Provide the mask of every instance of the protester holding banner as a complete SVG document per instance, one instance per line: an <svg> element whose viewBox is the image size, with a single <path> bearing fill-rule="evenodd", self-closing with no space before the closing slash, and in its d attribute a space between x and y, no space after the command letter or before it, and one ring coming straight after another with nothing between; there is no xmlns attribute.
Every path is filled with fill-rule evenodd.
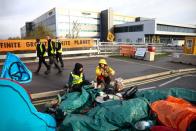
<svg viewBox="0 0 196 131"><path fill-rule="evenodd" d="M58 63L60 61L62 69L64 66L64 64L62 58L62 52L63 52L62 48L62 44L58 37L56 37L56 59Z"/></svg>
<svg viewBox="0 0 196 131"><path fill-rule="evenodd" d="M42 63L46 66L47 70L45 73L48 74L50 69L49 65L47 64L45 60L46 56L46 49L44 44L40 43L40 39L36 39L36 43L37 45L36 46L37 56L39 59L39 64L37 69L35 73L39 73L40 69L42 65Z"/></svg>
<svg viewBox="0 0 196 131"><path fill-rule="evenodd" d="M57 73L61 73L62 71L57 62L56 57L56 51L55 42L52 41L50 37L51 36L47 36L48 46L48 54L50 67L50 69L53 63L54 63L56 68L60 71Z"/></svg>

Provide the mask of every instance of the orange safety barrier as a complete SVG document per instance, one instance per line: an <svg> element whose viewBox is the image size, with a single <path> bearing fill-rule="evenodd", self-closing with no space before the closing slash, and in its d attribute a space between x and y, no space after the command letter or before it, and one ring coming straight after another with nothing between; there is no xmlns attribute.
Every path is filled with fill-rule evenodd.
<svg viewBox="0 0 196 131"><path fill-rule="evenodd" d="M190 103L180 98L172 97L174 96L170 96L165 100L160 100L155 102L151 104L151 107L154 113L155 112L158 116L158 120L164 125L168 127L170 127L178 130L179 131L186 131L187 129L190 125L193 120L196 120L196 106L191 105Z"/></svg>
<svg viewBox="0 0 196 131"><path fill-rule="evenodd" d="M4 52L11 51L32 51L36 50L36 41L34 40L0 40L0 52L6 51ZM93 47L93 39L61 39L62 44L63 48L72 48L89 47ZM42 43L46 44L48 42L45 40L41 40Z"/></svg>
<svg viewBox="0 0 196 131"><path fill-rule="evenodd" d="M120 55L125 56L134 57L135 56L136 48L134 46L130 45L121 45L120 48Z"/></svg>

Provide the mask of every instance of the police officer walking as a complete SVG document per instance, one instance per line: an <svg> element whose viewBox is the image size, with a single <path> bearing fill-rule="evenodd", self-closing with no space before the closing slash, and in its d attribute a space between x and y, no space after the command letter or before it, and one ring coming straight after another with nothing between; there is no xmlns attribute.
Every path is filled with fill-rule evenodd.
<svg viewBox="0 0 196 131"><path fill-rule="evenodd" d="M48 54L50 67L50 69L53 63L54 63L56 68L59 70L58 73L61 73L62 71L58 64L56 60L56 51L55 42L52 41L50 37L51 36L47 36L48 46Z"/></svg>
<svg viewBox="0 0 196 131"><path fill-rule="evenodd" d="M37 46L36 44L37 57L39 58L39 64L37 69L35 73L37 73L38 74L42 65L42 63L46 66L47 70L47 71L44 72L47 74L49 73L50 66L46 63L45 59L46 55L46 49L44 44L40 43L40 39L36 39Z"/></svg>
<svg viewBox="0 0 196 131"><path fill-rule="evenodd" d="M62 44L58 37L56 37L56 57L57 63L60 61L62 69L64 66L64 64L62 58L62 52L63 52L62 48Z"/></svg>

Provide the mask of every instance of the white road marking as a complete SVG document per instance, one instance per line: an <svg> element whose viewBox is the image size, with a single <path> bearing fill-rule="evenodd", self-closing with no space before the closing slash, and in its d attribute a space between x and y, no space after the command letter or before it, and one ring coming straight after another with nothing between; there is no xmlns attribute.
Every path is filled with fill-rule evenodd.
<svg viewBox="0 0 196 131"><path fill-rule="evenodd" d="M169 71L173 69L171 69L158 66L151 65L147 64L143 64L136 62L129 61L125 60L122 60L114 58L108 58L111 59L118 61L121 61L129 63L133 63L143 65L152 67L161 69L168 70Z"/></svg>
<svg viewBox="0 0 196 131"><path fill-rule="evenodd" d="M186 77L196 77L196 75L184 75L186 76L177 77L173 79L159 85L157 86L159 87L155 86L150 87L139 89L138 90L140 91L145 90L158 88L166 85L180 79Z"/></svg>
<svg viewBox="0 0 196 131"><path fill-rule="evenodd" d="M139 89L137 90L139 91L151 89L158 88L155 86L151 87L150 87Z"/></svg>
<svg viewBox="0 0 196 131"><path fill-rule="evenodd" d="M183 77L177 77L164 83L158 86L159 87L161 87L173 82L182 78Z"/></svg>

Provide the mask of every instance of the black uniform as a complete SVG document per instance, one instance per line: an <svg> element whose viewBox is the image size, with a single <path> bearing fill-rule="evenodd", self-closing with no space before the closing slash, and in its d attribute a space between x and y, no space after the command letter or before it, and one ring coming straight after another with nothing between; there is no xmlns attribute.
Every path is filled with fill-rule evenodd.
<svg viewBox="0 0 196 131"><path fill-rule="evenodd" d="M57 41L56 44L56 58L57 62L60 61L61 65L61 67L64 67L64 64L62 58L62 52L60 51L62 47L62 43L59 41Z"/></svg>
<svg viewBox="0 0 196 131"><path fill-rule="evenodd" d="M54 52L56 52L55 48L56 50L55 46L55 42L51 41L51 39L49 39L48 42L48 54L50 67L50 69L53 63L54 63L56 68L60 71L58 72L62 72L56 60L56 55L55 57L56 53Z"/></svg>
<svg viewBox="0 0 196 131"><path fill-rule="evenodd" d="M39 64L38 68L36 72L37 74L39 72L42 65L42 63L46 66L47 70L48 71L49 71L49 67L50 68L48 64L46 63L45 59L46 55L45 57L46 49L44 44L42 44L38 43L36 47L37 53L37 57L39 57Z"/></svg>

